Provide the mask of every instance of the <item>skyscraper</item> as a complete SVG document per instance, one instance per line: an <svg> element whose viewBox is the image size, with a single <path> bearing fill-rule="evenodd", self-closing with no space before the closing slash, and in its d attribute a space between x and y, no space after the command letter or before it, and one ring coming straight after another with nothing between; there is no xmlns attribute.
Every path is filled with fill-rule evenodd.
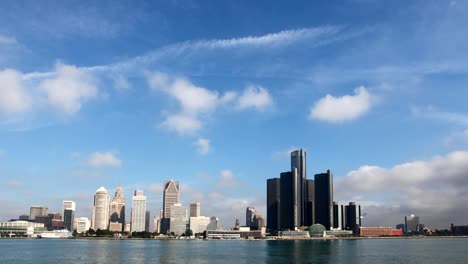
<svg viewBox="0 0 468 264"><path fill-rule="evenodd" d="M296 169L292 172L284 172L280 174L280 195L281 199L280 206L280 223L281 229L286 230L294 230L301 226L300 201L301 194L300 191L300 185L301 179L298 174Z"/></svg>
<svg viewBox="0 0 468 264"><path fill-rule="evenodd" d="M175 204L176 204L180 203L180 199L179 182L171 179L170 181L166 181L164 185L165 186L163 196L163 202L164 218L171 218L171 207Z"/></svg>
<svg viewBox="0 0 468 264"><path fill-rule="evenodd" d="M64 223L66 229L72 232L74 228L74 218L76 207L76 206L75 202L71 201L63 201L62 206L62 216Z"/></svg>
<svg viewBox="0 0 468 264"><path fill-rule="evenodd" d="M280 179L278 178L267 179L267 230L280 230Z"/></svg>
<svg viewBox="0 0 468 264"><path fill-rule="evenodd" d="M299 194L299 198L297 211L298 215L296 216L300 219L299 222L299 226L303 225L306 221L306 213L305 215L306 207L306 195L307 197L306 188L306 152L302 149L291 152L291 172L294 172L295 169L297 169L297 173L300 180L299 183L299 188L298 190Z"/></svg>
<svg viewBox="0 0 468 264"><path fill-rule="evenodd" d="M170 228L170 224L171 210L172 205L180 203L180 195L179 182L172 179L168 181L165 181L164 185L163 198L163 216L161 219L160 226L161 230L160 230L162 234L167 234Z"/></svg>
<svg viewBox="0 0 468 264"><path fill-rule="evenodd" d="M94 203L92 211L92 219L91 228L95 230L99 229L104 230L108 228L109 218L109 213L110 199L108 191L104 187L100 187L96 192L94 196Z"/></svg>
<svg viewBox="0 0 468 264"><path fill-rule="evenodd" d="M48 207L46 206L31 206L30 209L29 219L31 220L35 220L36 216L47 216L48 212Z"/></svg>
<svg viewBox="0 0 468 264"><path fill-rule="evenodd" d="M191 203L190 206L190 217L196 217L200 216L200 203L196 202L198 203Z"/></svg>
<svg viewBox="0 0 468 264"><path fill-rule="evenodd" d="M357 233L358 229L361 225L361 209L359 205L358 204L357 206L355 202L350 202L348 203L350 204L345 206L345 218L346 222L345 226L347 230L351 230L355 233Z"/></svg>
<svg viewBox="0 0 468 264"><path fill-rule="evenodd" d="M252 207L247 207L246 210L246 222L245 226L250 227L252 227L254 218L256 212L254 208Z"/></svg>
<svg viewBox="0 0 468 264"><path fill-rule="evenodd" d="M174 204L171 208L170 228L170 232L173 233L178 236L184 234L186 230L187 226L187 211L185 207L184 207L180 204Z"/></svg>
<svg viewBox="0 0 468 264"><path fill-rule="evenodd" d="M343 230L344 228L344 210L343 205L341 205L337 202L333 202L333 218L334 216L333 223L333 228L339 230Z"/></svg>
<svg viewBox="0 0 468 264"><path fill-rule="evenodd" d="M119 232L123 232L123 231L125 227L125 202L126 204L124 193L122 187L118 187L116 190L114 197L112 200L110 208L110 220L109 229L110 231Z"/></svg>
<svg viewBox="0 0 468 264"><path fill-rule="evenodd" d="M328 169L326 173L316 174L314 178L315 186L315 213L316 223L322 224L328 230L333 227L333 184L332 173Z"/></svg>
<svg viewBox="0 0 468 264"><path fill-rule="evenodd" d="M146 196L144 196L143 191L144 190L135 190L134 195L132 198L131 222L131 232L141 232L145 231L146 209Z"/></svg>
<svg viewBox="0 0 468 264"><path fill-rule="evenodd" d="M315 224L315 184L314 180L306 180L306 198L304 206L305 208L304 212L305 214L305 219L304 217L305 222L304 225L306 226L310 226L314 224Z"/></svg>

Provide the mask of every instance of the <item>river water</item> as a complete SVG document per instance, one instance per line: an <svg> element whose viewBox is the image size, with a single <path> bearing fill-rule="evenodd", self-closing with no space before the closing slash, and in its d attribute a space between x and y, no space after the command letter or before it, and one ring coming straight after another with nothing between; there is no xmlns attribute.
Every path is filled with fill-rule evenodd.
<svg viewBox="0 0 468 264"><path fill-rule="evenodd" d="M166 240L85 240L78 239L62 240L32 239L0 239L0 263L111 263L115 264L126 263L280 263L406 263L442 264L457 263L468 263L468 238L439 238L403 239L370 239L348 240L300 240L278 241L270 240L244 241L236 240L232 241L220 240L202 241Z"/></svg>

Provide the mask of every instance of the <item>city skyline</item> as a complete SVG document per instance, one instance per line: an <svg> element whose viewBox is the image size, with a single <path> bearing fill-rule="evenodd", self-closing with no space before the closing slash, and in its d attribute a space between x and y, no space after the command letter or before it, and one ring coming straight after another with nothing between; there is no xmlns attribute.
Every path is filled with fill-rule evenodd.
<svg viewBox="0 0 468 264"><path fill-rule="evenodd" d="M200 202L205 214L220 217L222 226L232 224L224 219L243 219L245 208L252 205L260 215L266 216L266 180L291 167L289 152L301 148L308 152L307 179L331 169L333 173L335 200L341 204L354 200L368 212L364 224L392 226L402 221L401 216L413 214L420 216L428 227L447 228L448 223L468 222L468 132L467 45L468 3L463 1L335 1L310 1L283 3L236 1L228 4L215 1L107 2L94 3L45 1L1 1L0 6L0 192L0 219L7 220L26 213L31 205L48 205L50 212L61 212L62 200L76 201L75 216L91 217L92 204L89 199L101 185L112 194L121 185L128 207L134 190L143 190L148 198L147 210L154 212L161 210L164 179L177 179L180 183L180 203ZM300 199L302 205L306 198L302 183Z"/></svg>

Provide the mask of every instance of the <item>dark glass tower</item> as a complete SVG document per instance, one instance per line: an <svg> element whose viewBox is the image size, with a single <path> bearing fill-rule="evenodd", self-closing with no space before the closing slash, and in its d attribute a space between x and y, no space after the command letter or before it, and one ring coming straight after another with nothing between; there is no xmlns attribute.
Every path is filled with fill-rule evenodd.
<svg viewBox="0 0 468 264"><path fill-rule="evenodd" d="M333 228L336 229L343 230L344 228L344 209L343 205L339 205L337 202L333 202Z"/></svg>
<svg viewBox="0 0 468 264"><path fill-rule="evenodd" d="M347 230L352 230L356 234L358 229L361 225L361 210L360 206L355 204L354 202L350 202L349 205L345 206L345 214L346 224L345 226Z"/></svg>
<svg viewBox="0 0 468 264"><path fill-rule="evenodd" d="M278 178L267 179L267 230L280 230L280 179Z"/></svg>
<svg viewBox="0 0 468 264"><path fill-rule="evenodd" d="M306 224L306 212L305 214L306 208L307 191L306 172L306 152L302 149L291 152L291 173L296 169L300 180L299 185L298 193L299 191L298 212L298 217L300 220L299 226Z"/></svg>
<svg viewBox="0 0 468 264"><path fill-rule="evenodd" d="M305 226L310 226L314 224L315 224L315 184L314 180L306 180L306 191L305 212Z"/></svg>
<svg viewBox="0 0 468 264"><path fill-rule="evenodd" d="M300 179L296 169L292 172L284 172L280 174L280 195L281 199L280 208L280 225L281 229L286 230L294 230L301 225L300 211L300 185L301 179Z"/></svg>
<svg viewBox="0 0 468 264"><path fill-rule="evenodd" d="M64 212L63 219L65 227L65 228L71 232L73 232L74 213L74 210L69 209L65 209Z"/></svg>
<svg viewBox="0 0 468 264"><path fill-rule="evenodd" d="M333 183L332 174L329 169L326 173L316 174L314 178L315 178L315 217L316 223L322 224L328 231L333 225Z"/></svg>

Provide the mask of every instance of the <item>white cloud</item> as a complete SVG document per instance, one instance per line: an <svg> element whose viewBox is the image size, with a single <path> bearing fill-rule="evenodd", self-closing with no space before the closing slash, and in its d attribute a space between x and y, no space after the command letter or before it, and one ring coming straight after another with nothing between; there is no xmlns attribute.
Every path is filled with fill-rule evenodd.
<svg viewBox="0 0 468 264"><path fill-rule="evenodd" d="M24 112L30 110L32 106L32 101L30 97L25 90L23 86L21 77L21 73L14 70L5 70L0 72L0 113L13 113Z"/></svg>
<svg viewBox="0 0 468 264"><path fill-rule="evenodd" d="M196 132L202 128L202 122L196 117L190 115L178 114L172 114L174 115L169 115L166 119L161 125L162 126L167 128L168 130L173 131L179 134L179 135L192 134Z"/></svg>
<svg viewBox="0 0 468 264"><path fill-rule="evenodd" d="M122 161L117 157L116 153L112 152L95 152L90 155L90 156L88 160L88 165L94 167L119 167L122 165Z"/></svg>
<svg viewBox="0 0 468 264"><path fill-rule="evenodd" d="M314 119L327 122L334 123L349 121L359 118L370 110L375 101L375 97L369 93L365 87L360 87L354 90L355 95L347 95L340 97L335 97L329 94L319 100L310 108L309 119Z"/></svg>
<svg viewBox="0 0 468 264"><path fill-rule="evenodd" d="M236 178L232 171L228 170L222 170L219 176L217 187L232 187L239 186L239 183Z"/></svg>
<svg viewBox="0 0 468 264"><path fill-rule="evenodd" d="M267 89L260 86L248 86L239 97L235 91L227 91L221 96L217 91L213 91L203 87L196 86L188 80L182 77L176 77L160 72L146 73L148 83L152 91L162 92L174 98L180 105L179 113L175 114L170 114L162 124L165 127L169 130L174 131L181 135L195 133L203 127L203 120L206 115L211 113L217 108L222 105L227 105L232 102L236 101L236 105L239 110L253 108L259 111L264 111L273 105L273 100Z"/></svg>
<svg viewBox="0 0 468 264"><path fill-rule="evenodd" d="M210 141L207 139L203 138L199 138L195 143L195 144L197 147L197 152L202 155L205 155L209 153L210 151L211 146L210 145Z"/></svg>
<svg viewBox="0 0 468 264"><path fill-rule="evenodd" d="M435 108L431 106L428 106L424 108L413 106L409 109L414 117L421 118L437 120L454 123L466 126L468 126L468 115L457 113L440 111Z"/></svg>
<svg viewBox="0 0 468 264"><path fill-rule="evenodd" d="M16 44L17 42L16 38L14 37L2 35L0 35L0 45L9 45Z"/></svg>
<svg viewBox="0 0 468 264"><path fill-rule="evenodd" d="M46 94L49 103L53 106L67 113L74 113L80 110L83 103L89 100L96 98L98 94L98 90L96 82L92 76L85 70L74 66L58 63L56 66L53 78L43 80L39 85L39 89Z"/></svg>
<svg viewBox="0 0 468 264"><path fill-rule="evenodd" d="M342 200L354 200L354 195L358 194L365 200L384 211L390 208L399 209L392 215L388 215L385 224L398 224L405 214L414 213L423 216L422 221L428 225L438 227L448 226L450 222L455 222L468 218L468 151L456 151L443 156L437 156L427 160L413 161L397 165L391 168L365 165L354 171L349 172L346 176L335 179L335 193ZM369 212L369 225L384 224L377 222ZM377 208L374 213L378 214Z"/></svg>
<svg viewBox="0 0 468 264"><path fill-rule="evenodd" d="M241 109L253 108L259 111L263 111L269 108L273 105L273 97L269 94L268 90L260 86L251 85L245 88L245 89L238 99L237 106L240 110Z"/></svg>
<svg viewBox="0 0 468 264"><path fill-rule="evenodd" d="M122 91L130 89L130 84L127 79L122 75L115 75L117 76L113 76L112 79L114 83L114 88L119 91Z"/></svg>

